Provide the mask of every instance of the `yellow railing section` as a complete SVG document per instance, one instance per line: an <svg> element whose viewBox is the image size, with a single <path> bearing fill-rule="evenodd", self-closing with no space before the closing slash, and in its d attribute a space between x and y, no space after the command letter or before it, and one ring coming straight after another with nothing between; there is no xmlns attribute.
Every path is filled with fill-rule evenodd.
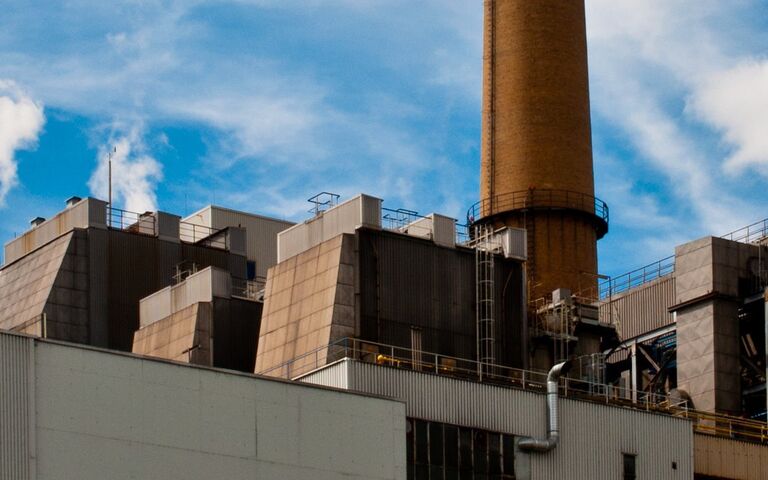
<svg viewBox="0 0 768 480"><path fill-rule="evenodd" d="M542 392L546 390L547 372L518 369L499 365L481 364L475 361L351 338L345 338L299 356L292 360L259 373L293 379L301 377L332 363L344 359L351 359L382 366L447 376L530 391ZM768 443L768 425L760 421L690 409L684 401L673 399L667 396L648 392L635 392L611 385L598 384L570 378L562 378L560 382L560 392L564 397L652 412L690 420L695 432L754 442Z"/></svg>

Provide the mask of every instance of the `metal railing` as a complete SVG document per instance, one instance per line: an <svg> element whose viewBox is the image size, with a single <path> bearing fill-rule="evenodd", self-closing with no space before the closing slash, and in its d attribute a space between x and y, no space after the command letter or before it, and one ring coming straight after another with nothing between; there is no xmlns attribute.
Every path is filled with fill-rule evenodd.
<svg viewBox="0 0 768 480"><path fill-rule="evenodd" d="M577 210L594 215L601 221L601 236L607 233L609 218L609 209L607 204L594 196L574 191L546 189L531 189L523 191L510 192L481 200L467 210L467 223L471 224L484 217L503 212L528 209L544 209L544 208Z"/></svg>
<svg viewBox="0 0 768 480"><path fill-rule="evenodd" d="M252 280L242 280L232 279L232 295L238 297L245 298L251 300L262 300L260 293L264 288L266 283L266 278L262 277L258 277Z"/></svg>
<svg viewBox="0 0 768 480"><path fill-rule="evenodd" d="M725 415L698 411L690 410L675 412L674 416L690 419L693 423L694 431L698 433L733 439L764 443L768 443L768 425L764 422Z"/></svg>
<svg viewBox="0 0 768 480"><path fill-rule="evenodd" d="M429 217L423 216L415 211L401 208L399 209L391 209L382 207L382 215L381 224L383 229L425 238L432 238L433 234L432 225L427 223L420 225L414 223L422 219L429 219ZM456 223L455 224L455 240L457 245L465 245L471 241L470 230L469 225Z"/></svg>
<svg viewBox="0 0 768 480"><path fill-rule="evenodd" d="M476 361L351 338L344 338L308 352L289 361L258 373L292 379L300 378L337 361L349 359L385 367L403 369L488 383L529 391L546 392L547 372L526 370L497 365L480 364ZM565 377L560 380L559 390L561 395L568 398L664 414L690 420L695 432L728 438L768 443L768 425L764 422L690 409L685 400L651 392L637 391L634 400L631 389Z"/></svg>
<svg viewBox="0 0 768 480"><path fill-rule="evenodd" d="M605 300L615 295L643 285L671 274L675 272L675 256L672 255L637 269L609 279L599 283L598 288L579 292L575 296L587 299L598 300ZM742 243L761 244L768 244L768 219L764 219L724 235L719 238Z"/></svg>
<svg viewBox="0 0 768 480"><path fill-rule="evenodd" d="M199 244L210 247L222 249L226 249L227 245L226 236L226 229L220 230L203 225L180 221L179 224L179 237L182 242L193 244Z"/></svg>
<svg viewBox="0 0 768 480"><path fill-rule="evenodd" d="M107 225L109 228L145 235L155 235L156 231L155 225L156 223L156 218L153 212L138 213L111 207L107 207L106 213L107 217Z"/></svg>
<svg viewBox="0 0 768 480"><path fill-rule="evenodd" d="M673 255L647 265L615 277L600 281L597 286L582 290L574 294L575 297L586 301L596 301L609 300L616 295L641 286L674 273L675 269L675 256Z"/></svg>
<svg viewBox="0 0 768 480"><path fill-rule="evenodd" d="M415 211L404 209L390 209L382 207L382 228L393 231L423 238L433 238L433 228L430 222L425 222L421 224L415 223L419 220L429 220L428 217L420 215Z"/></svg>
<svg viewBox="0 0 768 480"><path fill-rule="evenodd" d="M456 243L459 245L468 245L472 241L472 237L470 231L470 226L467 224L461 224L457 222L456 225Z"/></svg>
<svg viewBox="0 0 768 480"><path fill-rule="evenodd" d="M501 365L480 363L476 361L439 354L421 351L352 338L345 338L310 351L291 360L257 373L264 375L293 379L299 378L340 360L349 359L385 366L459 378L467 380L506 386L531 391L544 392L546 388L547 372L520 369ZM570 378L562 378L560 387L561 393L566 397L577 398L604 403L615 403L649 411L663 411L667 412L671 409L686 409L684 402L671 401L669 397L649 392L639 392L636 402L632 400L631 391L619 387Z"/></svg>
<svg viewBox="0 0 768 480"><path fill-rule="evenodd" d="M339 204L340 195L335 193L323 191L309 198L307 201L314 205L308 212L316 216L325 211Z"/></svg>
<svg viewBox="0 0 768 480"><path fill-rule="evenodd" d="M722 236L721 238L728 240L744 243L757 243L764 244L768 242L768 219L765 219L734 231Z"/></svg>

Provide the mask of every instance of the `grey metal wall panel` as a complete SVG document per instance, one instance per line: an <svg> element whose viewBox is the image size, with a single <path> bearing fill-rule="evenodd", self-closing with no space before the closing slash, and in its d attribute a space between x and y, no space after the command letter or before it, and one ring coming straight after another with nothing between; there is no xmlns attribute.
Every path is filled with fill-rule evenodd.
<svg viewBox="0 0 768 480"><path fill-rule="evenodd" d="M561 444L550 453L530 456L531 479L566 479L614 480L622 475L622 453L637 454L638 478L659 479L693 479L693 436L691 424L687 420L629 409L561 398ZM335 372L315 372L301 380L321 385L324 380L335 381L348 374L348 389L391 397L406 402L406 414L410 417L524 436L545 436L546 407L544 395L536 393L404 370L378 366L349 360L327 367ZM677 469L673 471L672 462L676 462Z"/></svg>
<svg viewBox="0 0 768 480"><path fill-rule="evenodd" d="M349 371L351 363L345 360L342 360L337 363L317 370L302 377L300 381L307 383L343 389L351 389L349 382Z"/></svg>
<svg viewBox="0 0 768 480"><path fill-rule="evenodd" d="M0 480L22 480L34 478L33 450L34 446L34 430L33 419L34 407L33 342L31 338L12 335L0 335Z"/></svg>
<svg viewBox="0 0 768 480"><path fill-rule="evenodd" d="M108 231L106 238L99 235L100 231L89 229L89 241L92 258L107 258L104 274L106 281L106 296L100 300L106 302L106 317L92 317L92 322L108 322L108 347L125 351L131 351L134 331L139 328L139 300L171 284L176 266L183 262L188 266L194 262L198 270L213 266L229 271L235 279L246 279L246 257L232 254L227 251L209 247L164 241L153 237L115 230ZM96 288L105 288L102 282Z"/></svg>
<svg viewBox="0 0 768 480"><path fill-rule="evenodd" d="M277 263L277 234L295 224L290 222L253 215L213 206L211 210L211 228L220 229L230 226L241 226L247 230L247 245L246 249L248 258L256 262L256 276L266 278L268 268Z"/></svg>
<svg viewBox="0 0 768 480"><path fill-rule="evenodd" d="M231 373L36 340L37 460L38 470L45 479L109 480L160 478L193 480L270 478L329 478L406 480L405 416L404 405L390 400ZM0 353L6 350L0 340Z"/></svg>
<svg viewBox="0 0 768 480"><path fill-rule="evenodd" d="M617 326L621 339L629 339L674 323L674 315L668 311L669 307L675 304L676 281L674 276L670 275L616 296L609 301L603 302L600 307L600 319L605 322L609 321Z"/></svg>
<svg viewBox="0 0 768 480"><path fill-rule="evenodd" d="M469 249L439 247L429 240L382 230L358 229L357 233L358 243L360 332L363 339L411 349L411 327L423 329L423 350L453 357L472 359L476 358L476 313L475 252ZM522 367L524 357L522 280L524 271L518 262L505 261L498 257L495 266L495 311L497 339L497 364Z"/></svg>

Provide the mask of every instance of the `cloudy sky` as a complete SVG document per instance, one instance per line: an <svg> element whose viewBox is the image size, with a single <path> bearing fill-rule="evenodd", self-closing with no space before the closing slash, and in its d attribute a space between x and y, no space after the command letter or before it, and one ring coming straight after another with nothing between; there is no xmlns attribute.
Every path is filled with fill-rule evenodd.
<svg viewBox="0 0 768 480"><path fill-rule="evenodd" d="M0 0L0 234L5 240L26 229L29 218L54 214L70 195L107 197L105 154L115 147L115 204L136 212L158 208L184 214L211 203L297 220L305 218L308 196L329 190L347 197L361 191L382 197L386 207L445 213L461 219L478 194L482 42L482 0L370 0L54 1ZM671 254L675 244L706 234L722 234L768 216L768 4L762 0L587 0L596 191L611 207L611 232L600 244L601 272L614 275Z"/></svg>

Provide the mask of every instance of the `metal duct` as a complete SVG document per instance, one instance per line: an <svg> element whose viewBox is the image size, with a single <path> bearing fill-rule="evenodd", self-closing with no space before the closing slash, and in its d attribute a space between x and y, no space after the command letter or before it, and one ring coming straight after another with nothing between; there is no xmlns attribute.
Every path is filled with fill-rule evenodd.
<svg viewBox="0 0 768 480"><path fill-rule="evenodd" d="M549 372L547 378L547 420L548 426L546 439L537 439L532 437L528 437L521 439L518 445L521 450L540 452L547 452L553 449L557 446L559 439L558 412L558 390L559 380L562 375L566 374L571 367L571 361L566 361L553 366Z"/></svg>

